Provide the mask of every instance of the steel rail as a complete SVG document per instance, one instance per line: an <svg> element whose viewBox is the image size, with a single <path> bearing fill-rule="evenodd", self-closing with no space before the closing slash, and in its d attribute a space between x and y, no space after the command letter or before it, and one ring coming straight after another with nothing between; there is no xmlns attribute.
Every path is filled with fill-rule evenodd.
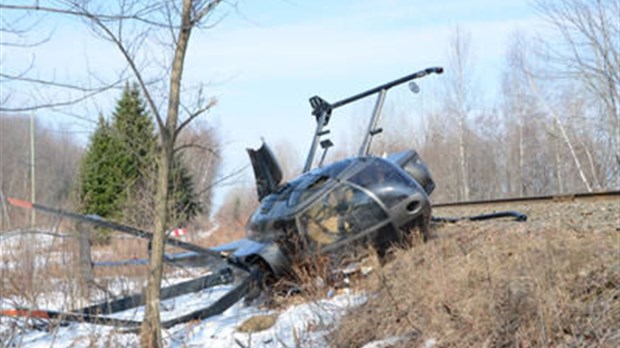
<svg viewBox="0 0 620 348"><path fill-rule="evenodd" d="M620 205L620 190L615 190L613 191L608 191L585 193L559 194L560 195L548 195L528 197L521 197L487 200L481 200L461 202L453 202L432 204L432 208L457 207L475 205L495 205L509 203L522 203L567 201L580 200L596 200L617 198Z"/></svg>

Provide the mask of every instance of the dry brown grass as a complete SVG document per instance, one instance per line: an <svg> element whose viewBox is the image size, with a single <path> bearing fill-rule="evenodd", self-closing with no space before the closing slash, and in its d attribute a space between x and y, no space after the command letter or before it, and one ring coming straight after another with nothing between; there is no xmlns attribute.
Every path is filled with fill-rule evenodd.
<svg viewBox="0 0 620 348"><path fill-rule="evenodd" d="M0 284L0 294L5 297L28 293L33 295L45 290L47 286L43 283L51 278L67 277L67 269L71 263L71 259L64 256L73 251L73 242L71 238L47 238L45 242L41 242L36 239L36 235L27 231L22 235L16 235L0 241L1 245L0 259L2 266Z"/></svg>
<svg viewBox="0 0 620 348"><path fill-rule="evenodd" d="M245 224L243 223L231 221L222 222L217 231L216 230L213 234L206 238L200 238L192 242L195 242L208 247L215 246L232 242L236 240L241 239L246 237Z"/></svg>
<svg viewBox="0 0 620 348"><path fill-rule="evenodd" d="M237 331L245 333L251 333L263 331L268 329L272 327L276 322L278 318L279 314L266 314L256 315L249 318L242 323L237 327Z"/></svg>
<svg viewBox="0 0 620 348"><path fill-rule="evenodd" d="M427 339L437 339L439 347L465 347L476 346L499 347L583 347L588 346L613 347L620 346L620 235L612 229L585 233L542 225L531 232L532 225L509 222L470 222L437 229L438 238L425 245L418 245L408 250L398 250L393 261L373 274L364 286L374 294L368 303L352 311L331 338L335 347L359 347L370 341L396 336L407 338L400 343L404 347L420 346Z"/></svg>
<svg viewBox="0 0 620 348"><path fill-rule="evenodd" d="M93 289L97 294L102 290L110 295L110 286L114 286L116 292L120 291L124 294L135 292L136 284L143 282L147 273L147 266L141 265L133 265L110 267L94 267L93 271L96 284L86 284L82 283L79 260L79 247L77 238L67 237L62 238L58 237L41 240L37 240L33 249L28 248L29 235L15 237L9 247L5 244L1 246L0 260L3 266L0 275L0 296L4 298L21 298L35 306L41 306L45 307L45 303L37 303L36 299L51 291L61 291L66 298L65 303L73 309L89 303L89 295ZM108 245L95 245L91 247L93 261L115 261L148 258L147 241L142 239L125 237L119 233L114 233ZM171 267L165 267L165 274L177 270ZM180 251L171 249L169 251Z"/></svg>

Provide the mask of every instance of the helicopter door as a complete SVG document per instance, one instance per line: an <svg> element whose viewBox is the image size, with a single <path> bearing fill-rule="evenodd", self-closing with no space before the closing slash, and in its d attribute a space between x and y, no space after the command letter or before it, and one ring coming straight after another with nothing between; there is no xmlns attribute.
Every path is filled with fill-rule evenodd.
<svg viewBox="0 0 620 348"><path fill-rule="evenodd" d="M281 168L273 153L266 143L263 143L259 150L247 149L248 154L250 158L255 176L257 192L259 200L260 202L266 196L274 192L278 187L283 177Z"/></svg>

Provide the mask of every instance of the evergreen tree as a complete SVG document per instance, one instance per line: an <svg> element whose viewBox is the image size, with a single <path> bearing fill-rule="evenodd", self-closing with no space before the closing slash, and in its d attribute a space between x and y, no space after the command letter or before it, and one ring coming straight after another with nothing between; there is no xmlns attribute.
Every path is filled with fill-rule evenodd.
<svg viewBox="0 0 620 348"><path fill-rule="evenodd" d="M95 214L105 218L120 220L131 225L148 228L153 220L154 203L154 181L157 170L156 152L157 146L153 122L146 109L144 101L140 97L138 85L126 86L112 116L112 121L109 125L101 115L98 127L91 138L91 143L82 162L80 177L79 194L82 213ZM172 207L170 223L181 226L201 212L199 201L195 195L191 175L179 156L175 156L169 184L170 190L169 203ZM108 232L100 232L99 242L107 240Z"/></svg>
<svg viewBox="0 0 620 348"><path fill-rule="evenodd" d="M174 223L183 224L190 220L202 212L202 208L194 191L193 181L188 169L184 164L179 155L177 155L174 160L171 172L171 179L169 183L170 201L172 205L172 209L170 209L172 216L170 221Z"/></svg>
<svg viewBox="0 0 620 348"><path fill-rule="evenodd" d="M112 127L116 134L125 145L126 165L127 175L133 178L138 177L143 171L151 172L153 164L155 163L156 141L153 122L146 109L144 101L140 97L138 86L135 84L131 86L126 85L122 96L117 105L113 114L113 120Z"/></svg>
<svg viewBox="0 0 620 348"><path fill-rule="evenodd" d="M122 174L122 168L118 165L122 151L123 145L116 137L112 136L111 128L101 114L97 128L91 137L90 144L81 164L79 178L78 194L81 213L92 214L107 218L119 218L122 205L124 204L123 199L124 182ZM106 241L109 233L101 230L96 239L100 242Z"/></svg>
<svg viewBox="0 0 620 348"><path fill-rule="evenodd" d="M124 209L124 218L126 222L141 226L147 224L153 220L152 214L154 191L154 178L157 171L156 153L157 147L153 121L146 111L145 103L141 98L137 84L126 87L113 115L113 121L112 128L125 145L123 166L127 182L127 194L126 205ZM169 186L170 190L169 203L173 207L169 221L174 224L184 224L201 212L201 208L193 189L192 177L178 154L174 160Z"/></svg>
<svg viewBox="0 0 620 348"><path fill-rule="evenodd" d="M154 181L156 170L156 141L153 122L146 109L144 101L140 97L138 86L134 84L126 86L112 116L112 129L115 135L123 144L122 155L119 155L119 164L122 168L125 182L124 201L122 216L124 222L132 225L148 228L153 218L153 211Z"/></svg>

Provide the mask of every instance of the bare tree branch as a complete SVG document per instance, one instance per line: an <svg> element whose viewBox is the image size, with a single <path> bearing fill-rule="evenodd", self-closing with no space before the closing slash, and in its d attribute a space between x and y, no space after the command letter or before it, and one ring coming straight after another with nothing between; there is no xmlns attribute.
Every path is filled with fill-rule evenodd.
<svg viewBox="0 0 620 348"><path fill-rule="evenodd" d="M184 109L189 115L177 128L175 132L175 136L177 136L186 126L190 124L193 120L209 110L217 104L217 100L213 97L208 103L208 104L192 112L190 112L183 106Z"/></svg>
<svg viewBox="0 0 620 348"><path fill-rule="evenodd" d="M52 102L40 104L21 107L6 107L0 106L0 112L26 112L44 109L48 109L55 108L72 105L76 104L89 99L96 95L100 94L114 87L115 86L109 86L104 88L93 91L95 92L88 93L81 97L59 102Z"/></svg>
<svg viewBox="0 0 620 348"><path fill-rule="evenodd" d="M34 5L20 5L0 3L0 10L36 11L66 15L70 15L80 17L96 17L103 21L133 20L157 27L166 28L170 25L169 24L151 20L146 17L159 10L158 6L153 5L149 7L144 7L139 13L127 14L112 14L84 12L85 8L83 6L82 2L73 2L69 1L68 4L76 7L76 10L65 8L50 7L44 6L39 6L38 3Z"/></svg>
<svg viewBox="0 0 620 348"><path fill-rule="evenodd" d="M120 79L101 87L84 87L83 85L63 83L56 82L51 80L47 80L32 78L21 75L13 75L5 73L0 72L0 77L9 80L18 80L23 82L27 82L36 84L47 85L72 90L83 92L91 92L104 91L113 88L118 87L125 79Z"/></svg>

